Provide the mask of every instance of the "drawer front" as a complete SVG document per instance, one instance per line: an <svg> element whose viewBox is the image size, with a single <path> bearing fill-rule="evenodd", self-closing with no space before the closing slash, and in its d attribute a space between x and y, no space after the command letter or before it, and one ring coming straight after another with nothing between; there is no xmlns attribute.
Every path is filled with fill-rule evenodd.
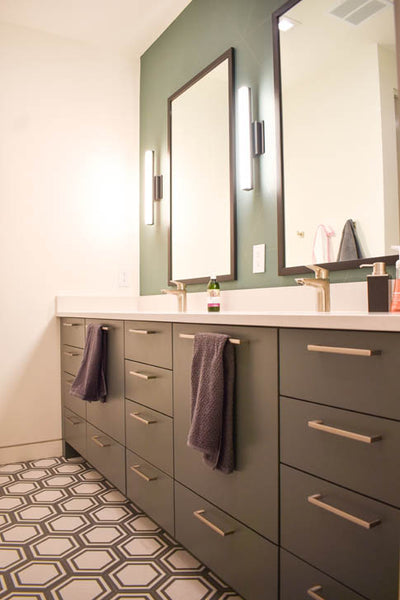
<svg viewBox="0 0 400 600"><path fill-rule="evenodd" d="M286 551L282 550L280 554L280 600L308 600L320 598L322 600L363 600L361 596L350 590L316 569L300 560Z"/></svg>
<svg viewBox="0 0 400 600"><path fill-rule="evenodd" d="M174 446L175 478L182 483L236 518L274 542L278 541L278 436L277 359L277 334L276 329L217 326L174 325ZM191 417L191 367L193 342L189 339L181 338L180 334L192 334L199 331L209 331L225 333L244 342L235 347L236 360L235 437L236 470L228 475L212 470L203 463L202 454L186 445Z"/></svg>
<svg viewBox="0 0 400 600"><path fill-rule="evenodd" d="M87 456L86 449L86 421L77 415L67 409L64 409L63 416L63 434L65 441L69 444L80 454L85 457Z"/></svg>
<svg viewBox="0 0 400 600"><path fill-rule="evenodd" d="M183 486L176 482L175 489L176 522L175 537L188 549L242 596L247 600L273 599L277 598L277 584L278 574L277 547L209 503Z"/></svg>
<svg viewBox="0 0 400 600"><path fill-rule="evenodd" d="M173 489L173 479L145 461L139 456L127 449L126 458L127 486L127 496L153 519L163 528L174 536L174 512Z"/></svg>
<svg viewBox="0 0 400 600"><path fill-rule="evenodd" d="M106 371L107 383L107 394L105 403L100 401L87 403L87 420L92 424L115 439L123 445L125 444L125 433L124 388L123 373L124 333L122 321L108 320L86 320L86 326L90 323L101 324L108 328L107 337L107 367Z"/></svg>
<svg viewBox="0 0 400 600"><path fill-rule="evenodd" d="M61 318L61 343L64 344L76 347L83 348L85 341L84 322L84 318Z"/></svg>
<svg viewBox="0 0 400 600"><path fill-rule="evenodd" d="M280 333L280 349L281 383L280 390L282 395L400 420L400 404L398 400L398 374L400 363L400 333L393 333L282 329ZM338 348L343 348L347 351L360 350L380 353L369 356L333 353ZM320 351L326 347L328 352Z"/></svg>
<svg viewBox="0 0 400 600"><path fill-rule="evenodd" d="M61 350L61 366L63 371L76 376L82 361L83 355L83 349L78 348L66 345L62 345Z"/></svg>
<svg viewBox="0 0 400 600"><path fill-rule="evenodd" d="M112 483L125 494L125 448L108 436L88 423L87 426L87 460Z"/></svg>
<svg viewBox="0 0 400 600"><path fill-rule="evenodd" d="M282 462L388 503L400 507L400 478L394 475L400 472L400 422L384 419L292 399L281 397L281 458Z"/></svg>
<svg viewBox="0 0 400 600"><path fill-rule="evenodd" d="M129 449L137 453L157 467L171 475L173 474L173 422L171 418L162 414L149 409L139 404L126 400L126 444Z"/></svg>
<svg viewBox="0 0 400 600"><path fill-rule="evenodd" d="M281 546L360 594L372 600L397 600L399 591L399 526L400 514L398 510L322 480L285 466L281 466ZM369 529L360 525L375 522L379 523ZM332 513L332 509L342 511L340 515ZM357 518L360 522L352 522L350 519Z"/></svg>
<svg viewBox="0 0 400 600"><path fill-rule="evenodd" d="M126 358L139 362L150 364L169 369L172 369L172 344L171 339L172 325L169 323L162 323L143 321L132 321L125 323L125 354Z"/></svg>
<svg viewBox="0 0 400 600"><path fill-rule="evenodd" d="M74 380L74 376L64 372L62 374L62 398L64 406L78 415L86 419L86 412L87 402L77 397L70 394L71 386Z"/></svg>
<svg viewBox="0 0 400 600"><path fill-rule="evenodd" d="M125 396L130 399L168 415L172 416L172 372L162 368L146 365L128 360L125 360Z"/></svg>

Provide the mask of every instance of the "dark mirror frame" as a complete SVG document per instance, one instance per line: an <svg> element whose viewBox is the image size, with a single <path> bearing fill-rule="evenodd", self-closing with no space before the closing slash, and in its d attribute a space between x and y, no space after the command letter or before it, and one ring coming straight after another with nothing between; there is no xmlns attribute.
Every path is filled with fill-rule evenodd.
<svg viewBox="0 0 400 600"><path fill-rule="evenodd" d="M286 267L285 242L285 215L284 192L284 168L282 134L283 127L282 118L281 68L279 29L278 26L279 18L291 8L302 0L290 0L272 14L273 46L274 79L276 122L277 175L277 206L278 228L278 275L287 275L308 273L309 269L304 265ZM366 262L385 262L389 265L395 264L398 257L397 255L392 255L372 257L366 257L361 259L326 263L319 263L317 264L331 271L354 269ZM397 56L399 51L398 31L396 38L397 50ZM400 68L399 57L398 55L398 69Z"/></svg>
<svg viewBox="0 0 400 600"><path fill-rule="evenodd" d="M230 48L186 83L168 98L168 145L169 161L170 183L170 216L168 258L168 284L170 285L173 279L172 272L172 204L173 200L172 193L172 102L221 63L228 59L229 89L229 129L230 133L229 150L230 192L230 273L226 274L217 274L218 281L231 281L237 279L236 238L236 182L235 159L235 105L234 82L234 49ZM209 280L209 276L205 277L179 280L187 284L207 283Z"/></svg>

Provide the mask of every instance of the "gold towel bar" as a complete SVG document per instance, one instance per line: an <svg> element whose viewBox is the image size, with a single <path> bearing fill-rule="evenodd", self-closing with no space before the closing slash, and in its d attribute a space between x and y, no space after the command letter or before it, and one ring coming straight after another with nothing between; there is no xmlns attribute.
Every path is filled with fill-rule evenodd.
<svg viewBox="0 0 400 600"><path fill-rule="evenodd" d="M364 356L368 357L382 354L380 350L376 350L344 347L327 346L308 344L307 346L307 350L313 352L317 352L326 353L347 355L360 356Z"/></svg>
<svg viewBox="0 0 400 600"><path fill-rule="evenodd" d="M185 334L181 333L180 335L179 333L179 337L183 339L188 339L192 340L196 337L195 336L194 334ZM234 338L229 338L229 342L236 345L240 345L244 342L242 340Z"/></svg>

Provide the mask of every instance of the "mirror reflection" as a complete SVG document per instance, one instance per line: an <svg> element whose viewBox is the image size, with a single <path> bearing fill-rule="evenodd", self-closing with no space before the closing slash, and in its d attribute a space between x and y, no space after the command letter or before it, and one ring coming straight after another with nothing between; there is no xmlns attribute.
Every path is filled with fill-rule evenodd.
<svg viewBox="0 0 400 600"><path fill-rule="evenodd" d="M230 50L173 95L169 100L171 187L171 207L170 262L169 279L193 283L207 281L213 272L221 280L234 279L233 182L232 131L232 51Z"/></svg>
<svg viewBox="0 0 400 600"><path fill-rule="evenodd" d="M314 263L333 263L394 254L391 246L400 241L399 210L399 108L393 4L388 0L302 0L279 16L279 52L280 58L282 193L280 233L281 237L281 273L287 268Z"/></svg>

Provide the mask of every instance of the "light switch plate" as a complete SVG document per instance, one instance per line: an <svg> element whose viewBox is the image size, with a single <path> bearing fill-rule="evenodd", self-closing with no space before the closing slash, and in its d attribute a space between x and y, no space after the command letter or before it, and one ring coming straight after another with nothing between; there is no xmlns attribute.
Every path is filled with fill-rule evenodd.
<svg viewBox="0 0 400 600"><path fill-rule="evenodd" d="M258 244L253 246L253 273L265 273L265 244Z"/></svg>

